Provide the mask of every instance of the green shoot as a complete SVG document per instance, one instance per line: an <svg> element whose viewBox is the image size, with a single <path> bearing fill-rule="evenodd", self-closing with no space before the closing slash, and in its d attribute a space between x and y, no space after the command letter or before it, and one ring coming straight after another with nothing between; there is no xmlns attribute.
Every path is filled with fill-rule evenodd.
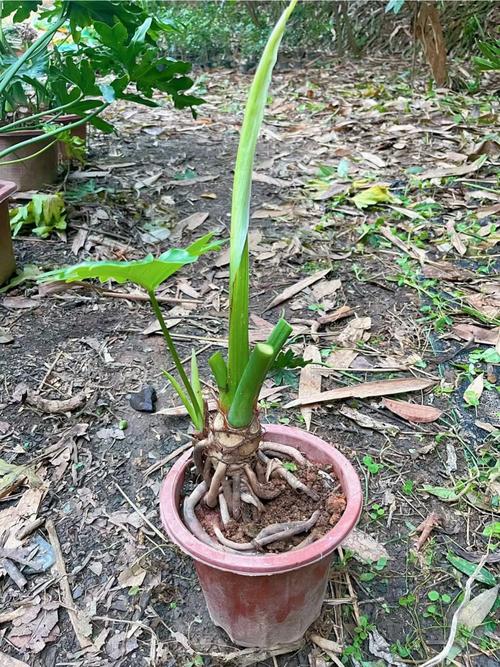
<svg viewBox="0 0 500 667"><path fill-rule="evenodd" d="M266 376L275 354L274 349L270 345L259 343L255 347L250 357L229 410L228 418L231 425L236 428L242 428L248 426L253 418L255 407L262 384Z"/></svg>

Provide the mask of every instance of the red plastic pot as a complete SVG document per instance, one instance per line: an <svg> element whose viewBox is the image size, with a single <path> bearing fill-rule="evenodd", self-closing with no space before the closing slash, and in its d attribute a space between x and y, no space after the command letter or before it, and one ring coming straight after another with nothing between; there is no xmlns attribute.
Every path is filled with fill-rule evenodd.
<svg viewBox="0 0 500 667"><path fill-rule="evenodd" d="M16 267L11 234L8 201L11 195L16 191L16 187L15 183L7 181L0 181L0 286L14 273Z"/></svg>
<svg viewBox="0 0 500 667"><path fill-rule="evenodd" d="M38 190L46 184L53 183L57 177L58 156L57 147L57 142L52 143L53 139L49 138L42 141L21 148L0 159L0 179L14 182L19 190ZM0 133L0 151L38 135L43 134L42 130L24 130ZM1 164L16 161L21 160L12 164Z"/></svg>
<svg viewBox="0 0 500 667"><path fill-rule="evenodd" d="M331 555L353 529L359 518L362 505L362 491L358 475L349 461L336 449L321 439L300 429L277 425L265 425L266 440L291 445L302 451L311 462L332 465L341 485L347 501L345 512L335 526L319 540L299 550L286 553L259 555L241 555L220 551L199 541L185 526L180 515L181 493L187 468L191 463L191 452L184 454L170 470L162 486L160 497L160 510L162 522L171 540L194 559L197 572L210 615L214 623L225 630L234 643L243 646L272 648L298 641L320 613L328 580Z"/></svg>

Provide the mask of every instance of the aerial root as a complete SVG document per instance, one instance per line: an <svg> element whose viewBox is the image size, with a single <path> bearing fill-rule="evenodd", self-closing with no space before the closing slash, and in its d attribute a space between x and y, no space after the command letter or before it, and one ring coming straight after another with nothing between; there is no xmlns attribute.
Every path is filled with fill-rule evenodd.
<svg viewBox="0 0 500 667"><path fill-rule="evenodd" d="M216 545L215 541L207 534L195 513L195 508L206 493L207 487L205 480L195 487L194 491L190 495L185 497L184 501L183 510L184 520L187 526L196 538L208 545L212 546Z"/></svg>
<svg viewBox="0 0 500 667"><path fill-rule="evenodd" d="M204 500L207 506L211 508L215 508L217 504L219 494L219 490L226 473L227 468L227 464L219 460L211 481L209 489L205 496Z"/></svg>
<svg viewBox="0 0 500 667"><path fill-rule="evenodd" d="M262 442L258 448L263 451L267 451L270 453L281 454L296 461L299 465L308 465L307 459L303 456L301 452L295 448L290 446L278 443L272 442Z"/></svg>
<svg viewBox="0 0 500 667"><path fill-rule="evenodd" d="M231 510L232 515L235 520L239 520L241 517L241 474L238 470L238 472L234 473L233 478L232 499Z"/></svg>
<svg viewBox="0 0 500 667"><path fill-rule="evenodd" d="M213 528L215 534L220 543L224 546L236 551L254 552L255 548L254 544L252 542L242 543L235 542L226 538L218 527L219 526L214 525Z"/></svg>
<svg viewBox="0 0 500 667"><path fill-rule="evenodd" d="M247 481L252 490L257 497L266 500L270 500L276 498L282 491L278 488L266 488L258 479L256 474L249 465L246 465L244 469L246 478Z"/></svg>
<svg viewBox="0 0 500 667"><path fill-rule="evenodd" d="M267 466L267 473L269 477L275 475L284 479L294 490L299 491L310 497L313 501L318 502L319 498L318 494L300 481L278 461L269 459L262 451L259 451L259 455L261 459Z"/></svg>
<svg viewBox="0 0 500 667"><path fill-rule="evenodd" d="M218 499L221 518L223 525L226 526L230 523L231 519L227 502L223 493L220 493Z"/></svg>
<svg viewBox="0 0 500 667"><path fill-rule="evenodd" d="M320 515L320 510L316 510L307 521L295 522L294 526L285 529L280 532L276 532L272 534L261 537L257 536L253 541L257 546L261 548L271 543L288 539L300 533L309 531L314 526L318 520Z"/></svg>
<svg viewBox="0 0 500 667"><path fill-rule="evenodd" d="M203 455L206 449L208 443L208 439L203 439L194 446L193 451L193 459L198 475L204 477L204 466Z"/></svg>

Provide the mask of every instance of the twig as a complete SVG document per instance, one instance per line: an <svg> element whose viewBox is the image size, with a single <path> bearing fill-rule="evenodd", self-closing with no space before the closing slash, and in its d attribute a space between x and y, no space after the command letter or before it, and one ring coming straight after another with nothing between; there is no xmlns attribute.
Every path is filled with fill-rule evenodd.
<svg viewBox="0 0 500 667"><path fill-rule="evenodd" d="M486 560L487 556L485 554L472 574L467 581L465 586L463 599L453 615L451 623L449 636L446 644L441 651L441 652L432 658L420 664L420 667L433 667L445 661L449 654L453 646L457 632L460 613L464 606L469 602L471 593L472 586L478 575Z"/></svg>
<svg viewBox="0 0 500 667"><path fill-rule="evenodd" d="M134 510L140 517L157 536L163 541L166 539L164 534L156 528L152 522L148 520L144 514L137 506L127 495L115 481L114 483L116 487L120 493L124 498L131 506Z"/></svg>
<svg viewBox="0 0 500 667"><path fill-rule="evenodd" d="M81 628L82 622L75 608L64 560L55 526L52 520L46 520L46 527L47 531L55 556L55 562L54 567L59 577L59 584L61 591L62 600L66 608L77 639L79 644L82 649L90 647L93 647L93 643L89 637L83 633Z"/></svg>
<svg viewBox="0 0 500 667"><path fill-rule="evenodd" d="M155 472L161 468L175 458L184 452L192 447L192 443L189 442L179 447L162 459L153 464L144 471L144 477L147 477Z"/></svg>
<svg viewBox="0 0 500 667"><path fill-rule="evenodd" d="M440 525L440 519L439 515L435 512L431 512L424 520L416 529L416 532L420 532L420 535L415 545L415 550L419 551L425 543L429 537L431 533L434 528Z"/></svg>
<svg viewBox="0 0 500 667"><path fill-rule="evenodd" d="M57 354L53 362L52 363L49 367L45 375L39 385L36 392L40 392L46 382L54 369L60 358L63 352L61 349Z"/></svg>

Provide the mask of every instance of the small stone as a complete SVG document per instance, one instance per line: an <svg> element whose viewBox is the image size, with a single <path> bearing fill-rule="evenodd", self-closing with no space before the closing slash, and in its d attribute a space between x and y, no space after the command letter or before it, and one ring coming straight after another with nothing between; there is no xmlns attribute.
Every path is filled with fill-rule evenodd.
<svg viewBox="0 0 500 667"><path fill-rule="evenodd" d="M132 408L138 411L151 413L155 412L155 407L157 396L155 389L151 386L147 385L140 391L131 395L130 398L130 404Z"/></svg>

